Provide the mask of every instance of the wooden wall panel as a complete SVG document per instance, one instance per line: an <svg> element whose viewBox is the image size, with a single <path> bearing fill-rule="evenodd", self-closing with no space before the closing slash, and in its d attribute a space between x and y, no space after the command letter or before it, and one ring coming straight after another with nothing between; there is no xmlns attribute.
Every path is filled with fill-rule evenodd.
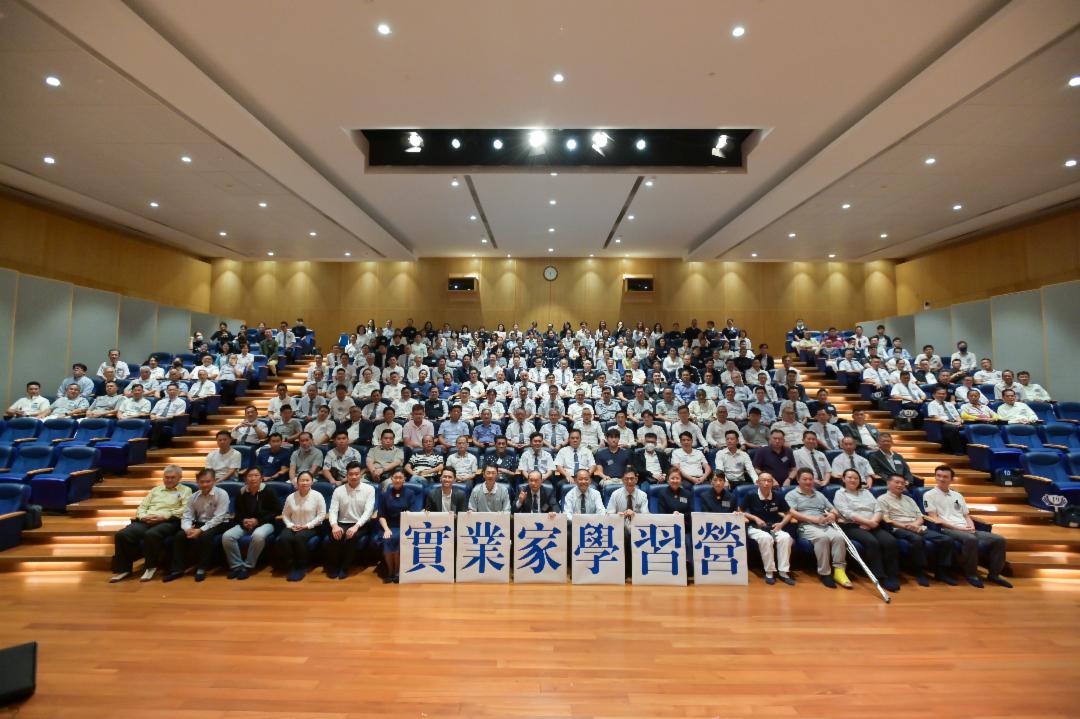
<svg viewBox="0 0 1080 719"><path fill-rule="evenodd" d="M210 300L210 263L175 249L0 194L0 265L26 273L199 311L207 311Z"/></svg>
<svg viewBox="0 0 1080 719"><path fill-rule="evenodd" d="M897 265L895 269L897 312L903 314L921 311L925 300L937 307L987 298L996 295L1032 289L1080 278L1080 210L1073 209L1056 215L933 251Z"/></svg>

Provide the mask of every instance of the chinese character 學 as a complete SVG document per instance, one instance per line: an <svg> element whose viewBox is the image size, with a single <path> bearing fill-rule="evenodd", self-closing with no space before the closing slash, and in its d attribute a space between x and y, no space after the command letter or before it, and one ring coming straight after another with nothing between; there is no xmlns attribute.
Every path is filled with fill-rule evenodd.
<svg viewBox="0 0 1080 719"><path fill-rule="evenodd" d="M530 569L535 574L542 574L548 565L552 569L558 569L561 565L549 553L557 547L555 539L562 531L557 527L545 528L541 522L535 522L533 529L525 526L520 529L517 536L517 540L525 540L518 543L517 548L519 552L518 557L521 562L521 567Z"/></svg>
<svg viewBox="0 0 1080 719"><path fill-rule="evenodd" d="M582 562L591 561L591 565L587 569L594 575L599 574L600 562L605 561L617 562L618 548L614 543L614 527L610 525L584 523L578 527L579 534L574 551L575 556L583 557Z"/></svg>
<svg viewBox="0 0 1080 719"><path fill-rule="evenodd" d="M693 549L700 550L695 555L701 559L701 574L706 575L713 570L721 572L728 572L733 575L738 574L738 560L735 556L735 550L745 545L739 533L739 526L731 522L726 522L721 525L710 522L706 522L697 529L697 541Z"/></svg>
<svg viewBox="0 0 1080 719"><path fill-rule="evenodd" d="M497 571L502 570L505 564L505 555L503 551L507 538L501 527L490 521L476 522L468 526L466 539L468 543L464 556L469 560L461 569L467 569L477 564L477 573L484 574L489 567Z"/></svg>
<svg viewBox="0 0 1080 719"><path fill-rule="evenodd" d="M451 529L447 526L433 528L431 521L425 521L421 527L408 527L404 533L413 540L413 567L408 572L414 572L429 567L441 573L445 572L442 555L445 541L451 534Z"/></svg>
<svg viewBox="0 0 1080 719"><path fill-rule="evenodd" d="M636 527L638 538L633 544L641 550L640 558L641 575L648 575L650 571L664 572L669 571L672 576L679 576L679 554L676 550L682 548L683 538L683 528L681 524L677 524L670 526L661 526L654 524ZM654 558L654 563L650 566L650 557Z"/></svg>

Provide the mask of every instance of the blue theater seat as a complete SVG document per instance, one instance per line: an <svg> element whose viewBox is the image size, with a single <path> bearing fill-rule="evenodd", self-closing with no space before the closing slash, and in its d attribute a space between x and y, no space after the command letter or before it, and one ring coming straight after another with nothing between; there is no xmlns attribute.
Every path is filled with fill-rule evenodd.
<svg viewBox="0 0 1080 719"><path fill-rule="evenodd" d="M51 446L37 445L20 447L14 458L10 467L0 470L0 483L22 483L29 484L30 480L33 475L42 473L48 470L53 451Z"/></svg>
<svg viewBox="0 0 1080 719"><path fill-rule="evenodd" d="M57 463L50 471L32 476L30 482L32 490L32 502L48 510L63 511L68 504L90 499L93 484L100 476L97 464L100 450L87 446L62 447Z"/></svg>
<svg viewBox="0 0 1080 719"><path fill-rule="evenodd" d="M20 544L23 530L26 522L26 514L32 489L27 485L10 483L12 484L0 484L0 552Z"/></svg>
<svg viewBox="0 0 1080 719"><path fill-rule="evenodd" d="M145 463L151 422L145 419L124 419L116 422L111 436L106 440L96 442L92 445L100 450L99 466L105 471L124 474L130 465Z"/></svg>
<svg viewBox="0 0 1080 719"><path fill-rule="evenodd" d="M28 417L16 417L6 421L0 431L0 447L10 447L33 440L41 430L42 422L36 418Z"/></svg>

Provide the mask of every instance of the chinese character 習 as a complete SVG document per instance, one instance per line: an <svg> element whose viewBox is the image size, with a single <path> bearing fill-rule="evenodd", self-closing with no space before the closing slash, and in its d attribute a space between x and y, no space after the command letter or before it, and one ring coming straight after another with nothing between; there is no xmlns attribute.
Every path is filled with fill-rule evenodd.
<svg viewBox="0 0 1080 719"><path fill-rule="evenodd" d="M679 576L679 558L680 552L676 551L682 547L683 540L682 536L683 528L681 524L676 524L668 527L650 524L646 526L640 526L636 528L639 538L634 542L635 547L642 548L640 556L640 564L642 576L648 575L651 570L660 572L669 571L672 576ZM650 567L649 561L650 557L663 560ZM663 549L670 546L670 549Z"/></svg>
<svg viewBox="0 0 1080 719"><path fill-rule="evenodd" d="M489 566L496 571L502 570L505 563L497 560L505 560L503 549L507 538L501 527L490 521L485 521L469 525L467 531L468 546L464 551L464 556L469 560L461 569L466 569L476 564L478 573L484 574Z"/></svg>
<svg viewBox="0 0 1080 719"><path fill-rule="evenodd" d="M405 531L406 536L412 537L413 542L412 547L413 567L407 571L411 573L429 567L441 573L445 572L442 555L445 541L451 535L451 529L447 526L433 528L431 521L425 521L421 527L408 527Z"/></svg>
<svg viewBox="0 0 1080 719"><path fill-rule="evenodd" d="M736 549L744 545L736 524L728 521L722 525L717 525L706 521L697 531L698 541L694 546L694 550L700 550L697 554L701 560L701 575L708 575L711 569L723 572L728 572L733 575L738 574L738 560L734 555Z"/></svg>
<svg viewBox="0 0 1080 719"><path fill-rule="evenodd" d="M585 523L579 526L579 535L574 551L575 556L583 557L582 562L591 561L591 566L587 567L594 575L599 574L600 562L605 561L618 562L618 548L614 543L614 527L610 525Z"/></svg>
<svg viewBox="0 0 1080 719"><path fill-rule="evenodd" d="M523 543L519 542L517 546L519 553L518 557L521 562L521 567L531 569L534 574L541 574L548 565L552 569L558 569L561 565L549 553L557 547L555 539L562 531L557 527L545 528L541 522L535 522L534 528L522 527L517 536L518 540L525 540Z"/></svg>

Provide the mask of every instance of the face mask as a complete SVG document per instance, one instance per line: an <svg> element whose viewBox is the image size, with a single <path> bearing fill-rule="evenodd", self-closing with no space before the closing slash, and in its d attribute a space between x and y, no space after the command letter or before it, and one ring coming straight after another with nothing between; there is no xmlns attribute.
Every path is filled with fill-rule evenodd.
<svg viewBox="0 0 1080 719"><path fill-rule="evenodd" d="M654 452L656 448L656 444L654 443L646 443L645 446L646 451L650 452Z"/></svg>

